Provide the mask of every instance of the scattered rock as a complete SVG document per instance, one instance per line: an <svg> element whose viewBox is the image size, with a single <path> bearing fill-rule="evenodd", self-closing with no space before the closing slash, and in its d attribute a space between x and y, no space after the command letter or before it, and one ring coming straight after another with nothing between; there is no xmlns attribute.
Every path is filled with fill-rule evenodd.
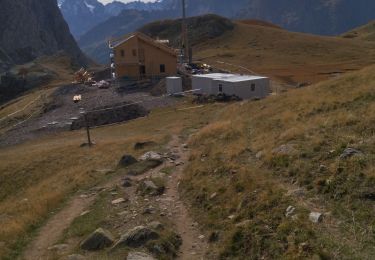
<svg viewBox="0 0 375 260"><path fill-rule="evenodd" d="M164 228L164 225L158 221L154 221L150 223L149 223L148 227L156 230L160 230Z"/></svg>
<svg viewBox="0 0 375 260"><path fill-rule="evenodd" d="M112 234L108 231L104 229L100 228L99 228L87 237L80 245L81 249L86 250L92 251L93 250L98 250L111 246L114 242L114 240Z"/></svg>
<svg viewBox="0 0 375 260"><path fill-rule="evenodd" d="M129 214L129 211L123 211L116 214L119 216L124 216Z"/></svg>
<svg viewBox="0 0 375 260"><path fill-rule="evenodd" d="M212 194L211 194L210 198L211 200L216 198L217 197L217 193L216 192Z"/></svg>
<svg viewBox="0 0 375 260"><path fill-rule="evenodd" d="M218 231L215 231L211 232L211 233L208 240L210 243L216 242L218 241L220 236L220 232Z"/></svg>
<svg viewBox="0 0 375 260"><path fill-rule="evenodd" d="M84 260L85 258L84 256L77 254L72 254L74 255L70 255L65 258L65 260Z"/></svg>
<svg viewBox="0 0 375 260"><path fill-rule="evenodd" d="M142 214L146 215L147 214L151 214L155 213L155 211L154 207L150 206L146 208L145 208L142 213Z"/></svg>
<svg viewBox="0 0 375 260"><path fill-rule="evenodd" d="M152 256L142 252L130 252L127 257L126 260L154 260L156 259L152 257Z"/></svg>
<svg viewBox="0 0 375 260"><path fill-rule="evenodd" d="M346 148L342 154L340 155L340 159L345 159L355 156L362 156L364 155L363 152L360 151L356 149L352 148Z"/></svg>
<svg viewBox="0 0 375 260"><path fill-rule="evenodd" d="M228 219L233 220L235 217L235 215L232 215L228 216Z"/></svg>
<svg viewBox="0 0 375 260"><path fill-rule="evenodd" d="M303 188L299 188L297 189L288 191L287 196L294 196L298 198L304 197L305 195L305 190Z"/></svg>
<svg viewBox="0 0 375 260"><path fill-rule="evenodd" d="M258 160L261 159L263 156L263 151L259 151L255 156L257 160L258 158Z"/></svg>
<svg viewBox="0 0 375 260"><path fill-rule="evenodd" d="M162 172L155 172L157 173L153 173L151 176L151 178L157 178L164 179L166 177L166 173Z"/></svg>
<svg viewBox="0 0 375 260"><path fill-rule="evenodd" d="M288 218L289 217L293 216L295 212L296 208L292 206L289 206L286 210L285 216Z"/></svg>
<svg viewBox="0 0 375 260"><path fill-rule="evenodd" d="M319 166L319 170L320 172L324 172L328 170L328 167L322 164L322 165Z"/></svg>
<svg viewBox="0 0 375 260"><path fill-rule="evenodd" d="M139 158L139 160L144 161L151 160L162 161L163 158L162 157L160 154L152 151L148 152L143 155Z"/></svg>
<svg viewBox="0 0 375 260"><path fill-rule="evenodd" d="M162 195L164 193L165 187L163 186L158 186L151 180L148 180L141 182L138 188L138 189L141 193L145 195L146 194L154 196Z"/></svg>
<svg viewBox="0 0 375 260"><path fill-rule="evenodd" d="M122 180L122 187L126 187L124 188L131 187L132 185L132 180L130 178L126 177Z"/></svg>
<svg viewBox="0 0 375 260"><path fill-rule="evenodd" d="M181 161L180 161L179 162L175 162L175 166L181 166L185 163Z"/></svg>
<svg viewBox="0 0 375 260"><path fill-rule="evenodd" d="M186 144L182 144L182 146L184 149L188 149L189 148L188 144L184 143Z"/></svg>
<svg viewBox="0 0 375 260"><path fill-rule="evenodd" d="M119 198L117 199L112 201L111 203L112 205L116 205L126 202L127 200L123 198Z"/></svg>
<svg viewBox="0 0 375 260"><path fill-rule="evenodd" d="M314 223L320 223L323 219L323 214L318 212L311 212L309 216L309 220Z"/></svg>
<svg viewBox="0 0 375 260"><path fill-rule="evenodd" d="M248 226L251 222L250 220L245 220L241 222L236 224L235 226L241 228Z"/></svg>
<svg viewBox="0 0 375 260"><path fill-rule="evenodd" d="M95 142L91 142L91 146L89 143L83 143L79 146L82 148L89 147L96 145L96 143Z"/></svg>
<svg viewBox="0 0 375 260"><path fill-rule="evenodd" d="M272 150L273 155L274 154L281 155L289 155L295 152L296 151L294 147L294 145L290 144L284 144L280 146L279 147Z"/></svg>
<svg viewBox="0 0 375 260"><path fill-rule="evenodd" d="M142 226L138 226L130 230L126 233L121 236L121 237L116 243L113 248L116 248L124 246L134 247L138 247L144 245L147 241L152 240L159 238L159 234L151 229L147 227Z"/></svg>
<svg viewBox="0 0 375 260"><path fill-rule="evenodd" d="M84 216L88 214L89 212L90 214L90 210L87 210L83 212L79 215L82 216Z"/></svg>
<svg viewBox="0 0 375 260"><path fill-rule="evenodd" d="M305 242L303 244L302 242L299 246L299 252L302 253L310 251L310 247L309 243Z"/></svg>
<svg viewBox="0 0 375 260"><path fill-rule="evenodd" d="M136 163L137 163L137 159L130 155L124 155L121 159L119 163L119 166L123 167L127 167Z"/></svg>
<svg viewBox="0 0 375 260"><path fill-rule="evenodd" d="M56 252L61 253L67 250L69 246L70 245L64 244L59 244L52 246L48 248L48 250L53 251L58 251Z"/></svg>
<svg viewBox="0 0 375 260"><path fill-rule="evenodd" d="M206 237L204 235L200 235L198 238L201 240L202 240Z"/></svg>

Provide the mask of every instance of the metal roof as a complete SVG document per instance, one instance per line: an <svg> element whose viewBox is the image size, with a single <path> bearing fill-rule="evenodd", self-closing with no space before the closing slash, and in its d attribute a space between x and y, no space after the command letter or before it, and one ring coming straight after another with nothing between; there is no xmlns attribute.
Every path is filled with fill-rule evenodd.
<svg viewBox="0 0 375 260"><path fill-rule="evenodd" d="M229 82L235 82L248 81L262 79L267 79L267 77L250 75L229 74L227 73L209 73L211 74L194 75L193 77L201 78L205 78L215 80Z"/></svg>

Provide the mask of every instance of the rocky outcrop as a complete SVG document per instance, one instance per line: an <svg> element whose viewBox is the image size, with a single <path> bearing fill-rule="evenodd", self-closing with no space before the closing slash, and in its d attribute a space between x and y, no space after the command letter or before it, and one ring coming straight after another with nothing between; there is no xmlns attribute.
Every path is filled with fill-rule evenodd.
<svg viewBox="0 0 375 260"><path fill-rule="evenodd" d="M129 155L124 155L121 159L119 163L119 166L123 167L127 167L133 164L137 163L137 158L136 160L133 156Z"/></svg>
<svg viewBox="0 0 375 260"><path fill-rule="evenodd" d="M116 243L113 248L118 248L123 246L134 247L138 247L144 245L147 241L157 239L159 238L159 234L150 228L143 226L138 226L128 231L128 232L121 236L121 237Z"/></svg>
<svg viewBox="0 0 375 260"><path fill-rule="evenodd" d="M85 65L88 61L79 48L70 32L68 27L59 10L55 0L1 0L0 17L0 64L20 64L28 62L40 56L47 55L51 55L61 51L69 55L73 60L81 65Z"/></svg>
<svg viewBox="0 0 375 260"><path fill-rule="evenodd" d="M80 245L81 249L86 250L91 250L89 251L95 250L99 250L108 247L112 245L114 241L112 234L108 231L101 228L99 228L87 237Z"/></svg>

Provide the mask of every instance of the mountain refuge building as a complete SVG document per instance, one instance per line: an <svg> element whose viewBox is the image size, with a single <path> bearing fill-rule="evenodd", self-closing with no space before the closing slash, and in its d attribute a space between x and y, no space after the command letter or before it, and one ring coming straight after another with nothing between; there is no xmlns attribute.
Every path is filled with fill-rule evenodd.
<svg viewBox="0 0 375 260"><path fill-rule="evenodd" d="M113 51L112 56L111 54L112 62L111 67L115 74L115 78L132 79L138 79L156 77L162 78L163 77L172 76L177 74L177 55L176 51L163 43L155 40L139 32L135 32L121 39L113 40L109 41L109 46Z"/></svg>
<svg viewBox="0 0 375 260"><path fill-rule="evenodd" d="M270 82L269 78L260 76L244 75L231 74L223 73L212 73L210 74L194 75L192 78L192 88L194 93L212 95L224 94L230 96L234 95L242 99L259 99L267 97L270 93Z"/></svg>

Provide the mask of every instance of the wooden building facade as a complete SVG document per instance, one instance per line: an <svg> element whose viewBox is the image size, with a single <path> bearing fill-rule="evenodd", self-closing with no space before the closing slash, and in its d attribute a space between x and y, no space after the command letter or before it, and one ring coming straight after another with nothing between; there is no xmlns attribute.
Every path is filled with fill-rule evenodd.
<svg viewBox="0 0 375 260"><path fill-rule="evenodd" d="M160 43L141 33L137 32L128 36L121 40L110 42L110 46L113 50L114 58L113 57L114 66L114 70L117 78L140 79L144 78L173 76L177 74L177 54L174 49L171 48L164 44Z"/></svg>

